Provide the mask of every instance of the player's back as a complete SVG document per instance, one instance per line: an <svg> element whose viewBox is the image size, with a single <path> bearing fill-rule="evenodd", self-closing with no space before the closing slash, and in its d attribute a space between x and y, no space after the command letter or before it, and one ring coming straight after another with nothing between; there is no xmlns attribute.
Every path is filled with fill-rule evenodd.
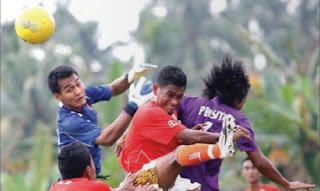
<svg viewBox="0 0 320 191"><path fill-rule="evenodd" d="M61 180L53 184L49 191L109 191L111 190L109 186L106 183L99 181L88 180L87 178L75 178L71 179Z"/></svg>

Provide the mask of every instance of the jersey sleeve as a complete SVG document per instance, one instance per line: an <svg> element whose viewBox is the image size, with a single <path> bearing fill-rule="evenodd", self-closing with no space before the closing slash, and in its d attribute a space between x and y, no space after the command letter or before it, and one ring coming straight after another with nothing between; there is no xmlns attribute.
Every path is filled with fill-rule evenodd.
<svg viewBox="0 0 320 191"><path fill-rule="evenodd" d="M139 116L137 120L141 120L140 122L144 123L140 127L148 128L148 131L143 131L143 129L141 129L139 133L144 137L153 137L153 141L161 144L168 145L171 140L182 130L186 128L185 126L181 124L171 115L167 114L164 110L157 108L155 109L147 112L141 113L137 113ZM145 117L141 116L145 114Z"/></svg>
<svg viewBox="0 0 320 191"><path fill-rule="evenodd" d="M111 99L112 95L112 93L109 87L110 86L104 85L102 86L87 86L85 89L86 95L88 99L87 99L90 105L91 105L97 102L102 101L109 101Z"/></svg>
<svg viewBox="0 0 320 191"><path fill-rule="evenodd" d="M240 150L243 151L254 151L261 150L256 142L253 130L252 129L251 124L248 118L241 118L240 120L239 118L237 122L236 120L236 124L241 126L249 130L250 132L250 139L243 138L237 141L237 144Z"/></svg>
<svg viewBox="0 0 320 191"><path fill-rule="evenodd" d="M60 139L60 141L62 145L67 144L71 142L74 142L79 141L91 147L95 146L95 141L97 137L98 137L102 130L102 128L88 121L87 121L76 113L70 113L65 116L65 117L58 121L59 130L58 131Z"/></svg>

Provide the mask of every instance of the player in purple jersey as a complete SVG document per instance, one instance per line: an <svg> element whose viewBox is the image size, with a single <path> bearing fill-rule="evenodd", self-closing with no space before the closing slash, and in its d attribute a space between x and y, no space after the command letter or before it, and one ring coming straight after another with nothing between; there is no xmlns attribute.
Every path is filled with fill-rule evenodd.
<svg viewBox="0 0 320 191"><path fill-rule="evenodd" d="M182 103L177 109L181 123L190 128L197 124L206 123L206 125L203 130L211 132L220 132L222 127L222 122L226 114L230 114L236 119L236 124L247 128L250 132L251 139L241 139L236 142L241 151L245 151L254 165L259 171L263 175L270 180L281 185L288 190L294 190L303 188L310 189L316 186L300 182L290 182L284 178L269 160L261 151L255 140L253 130L250 121L246 115L240 112L245 103L248 92L250 88L249 78L245 71L242 60L237 60L233 63L231 55L227 54L220 67L216 66L212 68L211 72L204 81L205 85L203 92L204 97L184 96ZM223 159L215 159L195 166L185 167L181 173L182 177L188 178L192 181L200 183L203 191L219 191L218 177Z"/></svg>

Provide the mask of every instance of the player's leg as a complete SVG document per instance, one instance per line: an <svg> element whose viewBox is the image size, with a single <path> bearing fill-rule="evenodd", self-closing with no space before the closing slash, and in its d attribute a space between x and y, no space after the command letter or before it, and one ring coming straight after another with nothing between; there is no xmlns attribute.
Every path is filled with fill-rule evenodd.
<svg viewBox="0 0 320 191"><path fill-rule="evenodd" d="M186 145L179 149L176 153L176 158L178 163L182 166L191 166L196 165L209 160L231 156L234 154L233 141L233 134L237 126L236 127L235 121L232 115L227 115L223 123L223 127L220 133L219 140L217 144L202 144Z"/></svg>
<svg viewBox="0 0 320 191"><path fill-rule="evenodd" d="M161 157L156 160L156 169L159 181L159 187L165 190L167 190L172 187L174 186L176 178L180 173L183 167L179 164L177 163L175 155L175 152L171 152Z"/></svg>
<svg viewBox="0 0 320 191"><path fill-rule="evenodd" d="M191 166L199 164L203 162L217 158L224 158L230 156L234 154L233 141L233 134L235 130L236 126L234 119L231 115L227 115L223 123L223 127L219 137L219 140L217 144L205 144L183 145L178 147L175 151L161 157L156 160L156 169L159 180L159 186L165 190L172 187L177 177L180 173L184 165L185 166Z"/></svg>

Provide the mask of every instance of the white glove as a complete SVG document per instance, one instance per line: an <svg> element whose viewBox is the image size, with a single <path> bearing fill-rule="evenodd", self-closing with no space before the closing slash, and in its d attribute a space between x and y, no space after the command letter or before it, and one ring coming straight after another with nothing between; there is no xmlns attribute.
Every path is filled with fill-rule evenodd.
<svg viewBox="0 0 320 191"><path fill-rule="evenodd" d="M143 63L138 65L137 65L132 68L128 73L128 82L131 83L136 80L143 76L145 76L148 72L157 68L158 67L157 65L153 65L148 63Z"/></svg>
<svg viewBox="0 0 320 191"><path fill-rule="evenodd" d="M135 87L132 83L129 89L129 102L133 102L137 104L138 107L151 100L154 96L152 89L153 84L152 81L148 80L146 82L146 78L142 76Z"/></svg>

